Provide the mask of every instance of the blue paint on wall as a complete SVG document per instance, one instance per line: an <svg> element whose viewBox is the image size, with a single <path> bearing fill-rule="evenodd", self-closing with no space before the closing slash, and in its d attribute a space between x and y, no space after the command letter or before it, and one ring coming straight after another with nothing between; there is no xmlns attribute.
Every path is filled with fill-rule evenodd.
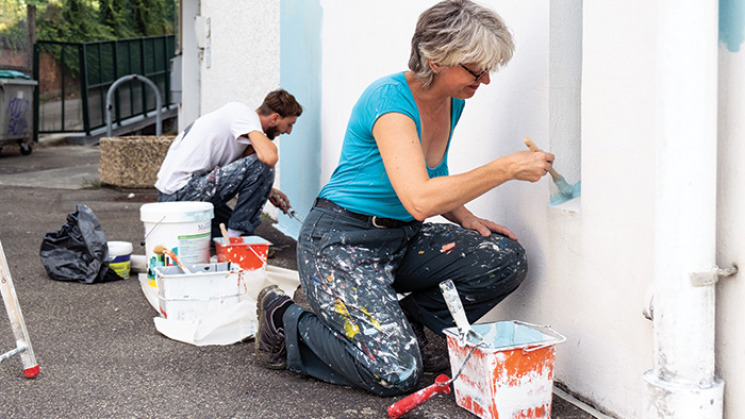
<svg viewBox="0 0 745 419"><path fill-rule="evenodd" d="M321 155L321 36L322 10L319 0L281 0L280 9L280 83L283 88L295 96L303 108L303 112L295 126L291 135L282 138L280 149L280 184L300 218L304 219L320 189ZM296 238L301 226L298 221L280 213L279 220L279 229L290 236Z"/></svg>
<svg viewBox="0 0 745 419"><path fill-rule="evenodd" d="M730 52L739 52L741 46L745 39L745 0L719 0L719 41L725 44Z"/></svg>

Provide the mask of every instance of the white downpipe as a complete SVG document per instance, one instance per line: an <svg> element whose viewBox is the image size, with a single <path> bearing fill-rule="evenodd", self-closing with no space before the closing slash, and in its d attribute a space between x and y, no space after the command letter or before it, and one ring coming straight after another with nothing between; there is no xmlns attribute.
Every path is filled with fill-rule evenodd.
<svg viewBox="0 0 745 419"><path fill-rule="evenodd" d="M715 286L717 271L715 265L717 126L718 5L716 1L684 0L661 0L658 4L659 22L658 44L659 126L658 137L649 141L655 144L657 170L656 175L655 266L653 314L654 328L654 368L644 373L645 385L644 411L646 418L686 418L697 419L722 418L724 382L715 376Z"/></svg>

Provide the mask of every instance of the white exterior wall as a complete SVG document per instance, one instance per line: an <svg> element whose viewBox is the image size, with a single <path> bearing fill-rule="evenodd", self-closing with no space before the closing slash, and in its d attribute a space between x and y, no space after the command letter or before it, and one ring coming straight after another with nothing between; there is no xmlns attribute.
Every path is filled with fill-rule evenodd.
<svg viewBox="0 0 745 419"><path fill-rule="evenodd" d="M280 41L279 12L280 0L264 1L257 0L230 2L215 0L182 0L183 47L182 59L183 73L183 95L179 123L181 130L198 117L216 109L230 101L239 101L251 106L258 106L268 92L279 87Z"/></svg>
<svg viewBox="0 0 745 419"><path fill-rule="evenodd" d="M654 276L655 146L658 116L657 10L654 2L621 0L585 1L582 12L581 147L567 135L564 123L575 124L576 114L563 110L557 91L577 87L562 84L572 77L557 77L556 61L561 57L551 45L562 14L549 0L483 0L501 13L516 36L517 52L508 66L493 75L490 86L484 86L468 101L450 152L450 171L456 174L504 154L523 149L522 138L530 135L539 145L557 151L556 167L572 184L582 176L582 198L568 208L548 208L548 197L554 190L547 178L536 184L512 182L493 190L468 206L475 212L511 227L529 252L531 270L525 284L484 320L516 319L550 325L568 338L558 349L554 377L574 394L618 418L640 418L644 372L653 366L652 323L642 317L647 289ZM343 135L352 106L364 88L377 77L406 69L411 35L418 15L434 0L320 0L323 11L322 40L322 184L326 182L337 163ZM203 113L238 97L253 104L279 83L279 2L201 0L201 14L210 18L211 64L201 61L201 105ZM745 198L745 171L740 160L745 154L744 54L720 47L719 152L717 262L723 268L745 259ZM717 293L717 369L725 383L725 418L745 418L745 378L740 370L745 361L744 313L745 286L739 276L722 280ZM261 31L236 29L260 27Z"/></svg>
<svg viewBox="0 0 745 419"><path fill-rule="evenodd" d="M568 307L575 324L576 348L566 355L569 365L559 365L558 377L573 391L591 400L601 409L626 418L641 417L642 374L653 365L652 323L642 317L645 294L653 278L654 230L656 99L656 60L657 18L655 8L642 1L585 1L584 5L582 103L582 153L583 197L580 230L582 252L577 259L578 274L565 273L567 280L575 277L577 282L562 289L571 296ZM551 253L572 251L552 245Z"/></svg>
<svg viewBox="0 0 745 419"><path fill-rule="evenodd" d="M269 92L280 87L280 0L265 1L257 0L235 1L209 0L182 0L184 39L182 62L183 74L182 99L179 115L179 130L183 129L201 115L210 112L231 101L242 102L252 107L258 107ZM277 209L270 204L264 208L272 217L277 217ZM274 184L279 188L279 175ZM279 146L280 138L274 142Z"/></svg>
<svg viewBox="0 0 745 419"><path fill-rule="evenodd" d="M201 0L201 15L209 24L205 31L206 40L203 60L201 64L201 106L202 114L212 111L230 101L238 101L257 108L268 92L280 87L280 53L279 0L269 1L254 0L240 1Z"/></svg>

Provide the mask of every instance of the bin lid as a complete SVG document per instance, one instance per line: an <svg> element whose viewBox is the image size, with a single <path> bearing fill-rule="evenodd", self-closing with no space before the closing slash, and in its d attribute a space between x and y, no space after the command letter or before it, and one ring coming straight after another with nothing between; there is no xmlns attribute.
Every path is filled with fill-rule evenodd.
<svg viewBox="0 0 745 419"><path fill-rule="evenodd" d="M10 70L0 70L0 78L21 79L25 79L29 80L32 78L27 75L18 71Z"/></svg>

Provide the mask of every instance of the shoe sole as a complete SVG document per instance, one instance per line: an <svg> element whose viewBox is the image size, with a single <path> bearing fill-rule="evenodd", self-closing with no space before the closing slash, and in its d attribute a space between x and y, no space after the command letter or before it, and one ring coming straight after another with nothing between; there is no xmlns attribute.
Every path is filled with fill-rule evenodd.
<svg viewBox="0 0 745 419"><path fill-rule="evenodd" d="M286 369L286 361L278 363L273 363L265 357L265 354L260 349L260 330L257 329L256 337L254 342L255 352L265 366L270 369L281 370ZM256 312L258 321L260 326L264 323L264 318L263 301L268 293L273 290L280 288L276 285L272 285L261 290L261 291L257 299L257 305Z"/></svg>

